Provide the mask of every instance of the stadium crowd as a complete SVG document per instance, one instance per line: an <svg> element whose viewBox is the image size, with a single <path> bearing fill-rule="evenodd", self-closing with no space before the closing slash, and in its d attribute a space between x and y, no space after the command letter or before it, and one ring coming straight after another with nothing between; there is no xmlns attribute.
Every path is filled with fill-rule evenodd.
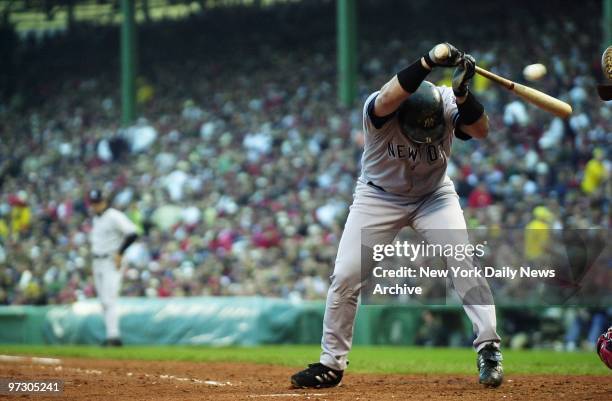
<svg viewBox="0 0 612 401"><path fill-rule="evenodd" d="M455 143L448 171L460 195L469 227L500 227L522 230L531 225L554 228L610 228L610 154L612 107L596 98L599 48L597 26L584 17L595 2L571 6L557 14L545 14L545 5L531 4L523 18L504 19L493 5L465 6L465 16L482 23L454 25L455 13L439 14L441 28L434 33L419 21L409 27L383 7L379 19L389 21L384 30L371 19L361 18L359 49L359 97L351 109L337 105L333 6L323 1L319 6L303 3L256 9L249 7L217 9L186 20L158 22L139 27L140 60L137 96L140 119L130 128L121 128L118 89L117 33L114 27L78 26L72 31L8 40L14 61L2 71L15 77L0 99L0 304L47 304L68 303L94 295L87 238L92 223L86 195L91 188L101 188L140 227L141 239L128 250L122 295L156 297L202 295L259 295L323 300L358 171L362 144L361 109L363 100L398 70L439 41L447 40L474 55L480 64L520 82L522 67L539 61L548 67L548 75L533 85L572 104L575 114L564 122L477 78L472 87L486 107L491 127L488 140ZM438 72L429 79L449 86L449 76ZM612 283L610 272L601 277L602 283ZM417 2L406 7L431 7ZM541 252L555 244L542 244Z"/></svg>

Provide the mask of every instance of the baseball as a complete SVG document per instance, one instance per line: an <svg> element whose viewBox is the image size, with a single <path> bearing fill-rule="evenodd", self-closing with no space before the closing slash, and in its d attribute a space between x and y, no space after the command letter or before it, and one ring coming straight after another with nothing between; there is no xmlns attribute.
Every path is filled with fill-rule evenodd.
<svg viewBox="0 0 612 401"><path fill-rule="evenodd" d="M523 70L523 75L527 81L536 81L540 79L545 76L547 72L547 67L542 64L539 63L535 64L527 65Z"/></svg>

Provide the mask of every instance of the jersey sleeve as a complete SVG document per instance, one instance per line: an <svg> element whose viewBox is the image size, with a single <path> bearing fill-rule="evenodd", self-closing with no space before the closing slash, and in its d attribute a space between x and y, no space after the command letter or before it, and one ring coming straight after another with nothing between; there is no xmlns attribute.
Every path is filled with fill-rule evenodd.
<svg viewBox="0 0 612 401"><path fill-rule="evenodd" d="M439 87L443 102L445 124L454 128L454 135L459 139L464 140L468 140L472 138L469 134L462 132L459 127L459 114L456 102L455 96L451 88L444 86Z"/></svg>
<svg viewBox="0 0 612 401"><path fill-rule="evenodd" d="M451 88L444 86L439 87L439 88L443 102L444 114L445 123L449 126L456 127L459 114L456 103L456 99L453 93Z"/></svg>
<svg viewBox="0 0 612 401"><path fill-rule="evenodd" d="M374 114L374 107L376 98L379 94L379 90L369 95L365 102L363 110L363 118L364 132L367 134L371 134L376 135L383 127L386 123L392 119L395 114L395 112L383 117L379 117Z"/></svg>
<svg viewBox="0 0 612 401"><path fill-rule="evenodd" d="M115 209L112 216L115 228L125 236L132 234L137 234L137 229L134 223L123 213Z"/></svg>

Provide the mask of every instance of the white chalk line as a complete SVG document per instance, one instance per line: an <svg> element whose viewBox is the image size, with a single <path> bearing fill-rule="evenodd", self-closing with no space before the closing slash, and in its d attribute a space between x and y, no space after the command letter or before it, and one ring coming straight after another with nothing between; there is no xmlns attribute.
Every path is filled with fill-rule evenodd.
<svg viewBox="0 0 612 401"><path fill-rule="evenodd" d="M141 375L150 379L174 380L180 382L190 382L196 384L201 384L218 387L229 386L234 386L235 384L228 381L223 382L211 380L201 380L196 378L182 377L171 375L154 375L145 373ZM32 357L9 355L0 355L0 362L28 363L40 365L61 365L61 359L54 358ZM277 393L275 394L262 394L248 395L249 398L259 398L264 397L268 398L283 397L315 397L327 396L327 393ZM85 369L77 367L72 367L56 366L53 370L57 372L73 372L91 375L101 375L103 371L95 369ZM135 373L127 372L125 376L133 377Z"/></svg>
<svg viewBox="0 0 612 401"><path fill-rule="evenodd" d="M91 369L84 369L77 367L68 367L58 366L54 368L54 370L59 372L61 371L65 371L81 373L95 375L100 375L103 373L101 370Z"/></svg>
<svg viewBox="0 0 612 401"><path fill-rule="evenodd" d="M190 382L198 384L204 384L214 386L233 386L234 384L228 381L224 382L215 381L211 380L202 380L194 378L183 377L179 377L172 375L161 375L157 376L144 373L144 376L150 378L158 378L166 380L174 380L184 382ZM133 373L129 372L128 371L127 375L132 377Z"/></svg>
<svg viewBox="0 0 612 401"><path fill-rule="evenodd" d="M211 380L201 380L196 378L180 377L173 375L155 375L144 373L143 376L147 378L154 379L158 378L164 380L172 380L182 382L190 382L196 384L201 384L218 387L229 386L234 386L235 384L228 381L223 382ZM0 355L0 362L14 362L29 363L41 365L61 365L62 361L60 359L52 358L30 357L7 355ZM275 394L264 394L248 395L249 398L259 398L264 397L268 398L283 397L315 397L327 396L327 393L277 393ZM103 371L95 369L84 369L77 367L72 367L56 366L53 370L57 372L73 372L91 375L101 375ZM127 372L125 376L133 377L135 373Z"/></svg>
<svg viewBox="0 0 612 401"><path fill-rule="evenodd" d="M219 387L228 386L234 386L235 384L228 381L223 382L211 380L201 380L196 378L180 377L173 375L155 375L144 373L143 376L147 378L157 378L165 380L173 380L181 382L190 382L196 384L202 384ZM36 357L29 357L9 355L0 355L0 362L15 362L28 363L40 365L61 365L61 359ZM276 393L274 394L262 394L248 395L249 398L259 398L264 397L268 398L283 397L320 397L330 395L327 393ZM80 373L91 375L101 375L103 371L95 369L84 369L77 367L70 367L56 366L53 370L57 372L61 372L66 371ZM125 375L132 378L135 373L129 372Z"/></svg>
<svg viewBox="0 0 612 401"><path fill-rule="evenodd" d="M233 386L236 385L228 381L224 382L209 380L202 380L195 378L184 377L180 377L173 375L156 375L145 373L141 376L151 379L156 379L171 380L183 382L190 382L196 384L203 384L211 386ZM91 369L84 369L76 367L65 367L59 366L54 369L56 371L67 371L87 374L94 375L100 375L103 373L101 370ZM127 372L125 376L132 377L136 375L132 372Z"/></svg>
<svg viewBox="0 0 612 401"><path fill-rule="evenodd" d="M7 355L0 355L0 362L22 362L35 364L48 365L57 365L61 364L61 360L54 358L32 357L19 356Z"/></svg>
<svg viewBox="0 0 612 401"><path fill-rule="evenodd" d="M167 375L163 374L158 376L146 373L142 376L149 378L157 378L165 380L172 380L182 382L190 382L196 384L204 384L204 385L220 387L225 386L234 386L235 384L228 381L201 380L196 378L180 377L173 375ZM62 361L60 359L52 358L30 357L7 355L0 355L0 362L28 363L40 365L61 365ZM95 369L84 369L77 367L69 367L57 366L53 369L57 372L66 371L86 374L91 375L101 375L103 371ZM126 376L131 377L135 374L128 372Z"/></svg>

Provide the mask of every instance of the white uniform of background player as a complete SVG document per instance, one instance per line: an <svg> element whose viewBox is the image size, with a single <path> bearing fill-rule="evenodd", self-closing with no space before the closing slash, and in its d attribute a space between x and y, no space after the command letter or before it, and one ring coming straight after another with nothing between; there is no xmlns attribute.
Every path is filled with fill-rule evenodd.
<svg viewBox="0 0 612 401"><path fill-rule="evenodd" d="M103 309L104 319L106 327L106 345L121 345L117 302L121 286L121 257L126 248L136 239L137 228L124 213L116 209L107 207L107 203L99 191L91 191L90 200L96 213L93 219L93 225L89 237L91 245L94 284Z"/></svg>

